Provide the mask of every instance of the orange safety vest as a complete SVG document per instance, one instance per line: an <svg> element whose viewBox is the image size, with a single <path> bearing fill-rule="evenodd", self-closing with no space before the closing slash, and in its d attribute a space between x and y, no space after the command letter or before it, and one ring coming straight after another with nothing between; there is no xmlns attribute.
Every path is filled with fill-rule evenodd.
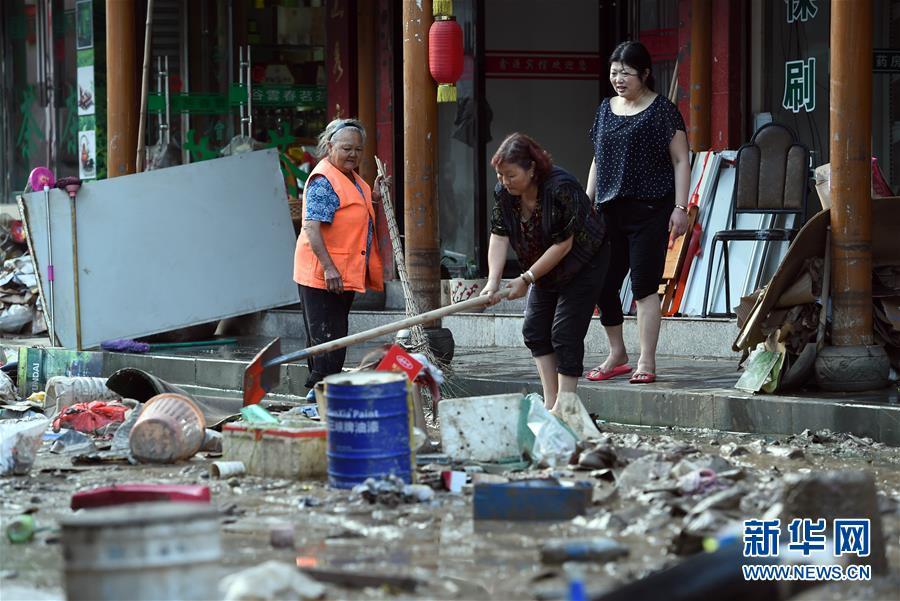
<svg viewBox="0 0 900 601"><path fill-rule="evenodd" d="M375 224L375 214L372 202L370 186L354 171L353 175L365 198L348 178L325 158L319 162L310 175L310 179L316 175L322 175L329 181L340 201L332 223L321 223L320 230L326 248L341 276L346 291L365 292L366 288L379 291L383 289L382 263L377 244L377 232L373 232L367 271L366 248L369 218ZM324 274L324 269L312 249L306 232L302 231L297 241L295 252L293 278L298 284L319 289L327 289Z"/></svg>

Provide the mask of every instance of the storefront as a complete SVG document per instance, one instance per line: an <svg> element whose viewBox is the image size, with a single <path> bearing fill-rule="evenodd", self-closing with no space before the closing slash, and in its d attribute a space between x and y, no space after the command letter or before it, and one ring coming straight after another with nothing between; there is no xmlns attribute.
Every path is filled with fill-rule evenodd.
<svg viewBox="0 0 900 601"><path fill-rule="evenodd" d="M215 158L248 126L254 141L282 148L288 185L308 156L304 154L330 117L360 115L369 127L372 141L362 167L365 177L375 177L368 153L380 155L395 176L395 202L403 230L402 1L388 0L155 0L146 142L152 146L167 136L160 126L168 121L169 151L180 163ZM516 130L531 134L549 150L558 163L585 181L591 156L587 133L597 104L609 94L606 58L619 41L638 38L652 50L657 89L666 94L675 79L679 108L690 123L691 0L633 0L615 3L596 0L455 0L454 13L464 32L464 72L458 84L458 102L439 104L436 179L443 263L452 274L484 272L494 176L488 160L504 136ZM106 92L105 3L101 0L11 0L0 3L0 145L3 199L9 200L35 165L48 164L60 175L106 176ZM738 148L760 124L773 120L790 126L811 151L812 167L828 162L830 11L829 0L724 0L712 2L711 149ZM900 181L900 0L874 1L873 153L894 189ZM135 53L134 86L139 96L146 0L135 0L133 34ZM158 85L158 65L169 75Z"/></svg>
<svg viewBox="0 0 900 601"><path fill-rule="evenodd" d="M310 158L304 154L326 123L326 95L324 7L321 0L266 1L254 0L153 0L148 110L145 140L150 148L147 161L159 160L161 165L210 159L219 156L243 129L261 146L277 146L283 151L285 176L303 178L295 169ZM11 0L0 3L0 83L3 92L0 107L0 171L3 175L2 196L8 203L15 191L23 190L28 173L36 165L49 165L58 177L76 175L86 180L106 177L106 8L104 0ZM130 36L135 53L133 84L136 98L140 98L142 54L147 0L135 1ZM157 157L158 149L166 150L166 157Z"/></svg>

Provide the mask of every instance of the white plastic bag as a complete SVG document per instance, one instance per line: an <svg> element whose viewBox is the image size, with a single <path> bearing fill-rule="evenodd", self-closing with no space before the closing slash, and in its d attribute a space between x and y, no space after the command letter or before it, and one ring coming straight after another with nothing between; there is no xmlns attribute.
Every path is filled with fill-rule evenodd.
<svg viewBox="0 0 900 601"><path fill-rule="evenodd" d="M0 476L7 475L22 475L27 473L31 468L35 460L37 452L41 445L43 435L50 424L50 420L44 416L34 416L23 419L0 420Z"/></svg>
<svg viewBox="0 0 900 601"><path fill-rule="evenodd" d="M556 406L551 413L567 424L580 439L585 439L594 438L600 435L600 432L584 406L580 398L576 393L568 392L560 392L558 395Z"/></svg>
<svg viewBox="0 0 900 601"><path fill-rule="evenodd" d="M561 420L553 415L544 407L542 396L535 394L529 394L522 400L520 420L519 439L522 453L536 465L545 465L551 467L568 464L570 459L575 452L578 436Z"/></svg>

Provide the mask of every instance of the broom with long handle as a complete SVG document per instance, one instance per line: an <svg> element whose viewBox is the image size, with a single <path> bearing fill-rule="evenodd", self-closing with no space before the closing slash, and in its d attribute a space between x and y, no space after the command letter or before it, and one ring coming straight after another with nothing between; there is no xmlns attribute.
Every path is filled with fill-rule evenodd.
<svg viewBox="0 0 900 601"><path fill-rule="evenodd" d="M378 175L382 178L381 183L382 201L397 270L405 300L405 311L408 316L419 315L419 309L412 291L405 265L405 260L398 227L388 185L385 182L387 175L384 163L376 155L375 160ZM411 342L417 351L422 351L431 363L436 364L436 360L427 342L422 326L418 325L411 328Z"/></svg>

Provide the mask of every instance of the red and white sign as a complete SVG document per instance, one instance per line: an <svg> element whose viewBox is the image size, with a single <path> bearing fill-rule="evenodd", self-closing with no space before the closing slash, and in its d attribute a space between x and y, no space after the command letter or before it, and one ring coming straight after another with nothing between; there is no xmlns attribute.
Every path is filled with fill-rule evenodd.
<svg viewBox="0 0 900 601"><path fill-rule="evenodd" d="M407 374L410 381L414 381L424 367L422 363L418 361L408 353L398 344L393 344L376 369L380 371L401 371Z"/></svg>
<svg viewBox="0 0 900 601"><path fill-rule="evenodd" d="M596 80L605 76L607 66L598 54L593 54L562 52L501 51L487 51L485 58L485 74L486 78L509 79L555 79Z"/></svg>

